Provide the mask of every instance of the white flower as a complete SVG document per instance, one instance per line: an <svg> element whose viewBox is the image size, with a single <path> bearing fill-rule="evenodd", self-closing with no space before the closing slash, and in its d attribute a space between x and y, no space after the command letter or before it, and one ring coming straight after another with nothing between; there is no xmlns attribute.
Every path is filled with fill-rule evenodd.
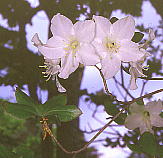
<svg viewBox="0 0 163 158"><path fill-rule="evenodd" d="M121 65L121 61L126 62L133 62L139 60L143 55L143 54L139 49L138 44L135 43L131 41L135 31L135 24L134 19L130 16L121 19L112 24L111 23L108 19L101 16L93 16L94 21L95 19L96 27L96 33L95 38L93 42L93 44L96 48L97 52L100 56L101 57L102 71L106 80L113 77L119 70Z"/></svg>
<svg viewBox="0 0 163 158"><path fill-rule="evenodd" d="M134 90L138 88L136 84L136 79L139 77L147 77L147 76L143 74L143 70L147 71L148 70L148 66L143 66L144 60L147 58L145 57L151 56L151 54L147 52L143 49L141 47L140 51L144 52L144 56L139 60L136 62L130 62L130 66L131 66L129 70L130 76L131 74L130 83L130 87L128 87L132 90Z"/></svg>
<svg viewBox="0 0 163 158"><path fill-rule="evenodd" d="M46 58L51 59L56 59L61 58L61 69L59 75L60 78L64 78L65 79L69 77L69 75L77 69L80 63L86 66L87 65L94 65L100 62L99 56L95 53L95 49L91 43L94 37L95 33L95 25L94 21L91 20L79 21L74 24L66 17L62 15L58 14L52 18L51 23L51 29L53 36L48 40L46 44L37 45L39 50Z"/></svg>
<svg viewBox="0 0 163 158"><path fill-rule="evenodd" d="M136 103L131 104L129 109L131 113L131 114L128 115L125 121L125 127L131 130L135 130L133 129L138 128L140 129L140 133L143 134L145 131L153 133L152 126L159 127L163 127L163 117L162 119L159 115L163 109L163 106L161 100L149 102L146 106L142 105L140 105Z"/></svg>
<svg viewBox="0 0 163 158"><path fill-rule="evenodd" d="M143 66L143 64L147 56L148 57L152 55L145 50L146 48L147 50L147 46L148 48L150 42L151 42L155 39L155 35L153 30L151 29L149 29L149 32L148 39L145 43L140 45L139 48L142 53L144 53L143 57L139 60L135 62L130 62L130 66L131 66L129 70L131 76L130 83L130 89L133 90L137 89L138 88L136 84L136 79L139 77L147 77L147 76L143 74L143 70L148 70L148 67L147 69L148 65L147 67Z"/></svg>
<svg viewBox="0 0 163 158"><path fill-rule="evenodd" d="M140 48L147 49L148 48L150 43L155 39L155 35L153 30L150 28L149 31L148 38L145 43L141 44L140 47Z"/></svg>
<svg viewBox="0 0 163 158"><path fill-rule="evenodd" d="M42 67L46 69L46 70L45 72L41 72L46 76L43 77L47 77L47 81L46 79L47 82L52 76L52 80L55 80L56 82L56 86L58 89L58 91L62 93L62 92L66 92L66 90L60 83L58 79L58 74L60 70L60 64L59 66L60 61L59 59L53 60L55 59L51 60L53 59L46 59L45 57L45 61L44 64L46 65L40 66L38 67Z"/></svg>
<svg viewBox="0 0 163 158"><path fill-rule="evenodd" d="M58 73L60 72L60 68L61 70L59 63L60 65L60 59L49 59L45 57L44 56L45 61L43 66L39 66L39 67L47 69L45 70L47 71L41 73L45 75L44 77L48 77L47 78L46 82L47 81L52 77L53 78L51 79L56 81L56 85L57 87L59 92L66 92L66 90L60 83L58 79ZM38 36L38 34L35 34L32 39L32 41L36 47L42 46L43 45Z"/></svg>

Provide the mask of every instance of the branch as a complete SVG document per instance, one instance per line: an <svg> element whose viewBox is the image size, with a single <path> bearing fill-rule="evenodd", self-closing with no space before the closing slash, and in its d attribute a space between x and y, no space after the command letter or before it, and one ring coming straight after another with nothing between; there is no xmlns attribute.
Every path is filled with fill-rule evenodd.
<svg viewBox="0 0 163 158"><path fill-rule="evenodd" d="M43 118L43 129L44 133L46 131L52 138L61 149L63 151L68 154L75 154L79 153L84 150L88 148L87 147L101 134L114 120L126 109L123 109L113 117L112 120L111 120L104 126L100 129L98 133L97 132L95 136L93 136L93 137L90 141L81 148L79 150L69 151L65 149L62 145L56 138L53 134L49 127L48 126L48 125L45 118Z"/></svg>
<svg viewBox="0 0 163 158"><path fill-rule="evenodd" d="M85 150L104 130L114 121L117 117L125 111L125 108L124 108L116 114L109 122L105 125L94 135L90 141L81 148L77 150L71 151L69 151L62 146L62 145L56 138L53 134L49 127L48 126L47 122L45 118L43 118L43 122L42 120L43 124L42 126L44 133L45 133L44 138L46 137L46 133L48 133L56 143L61 149L63 151L68 154L75 154L80 153L80 152ZM161 90L157 90L143 96L136 98L131 101L126 102L118 101L119 102L120 102L125 105L129 105L128 106L133 103L144 98L148 97L157 93L159 93L163 91L163 89L159 89Z"/></svg>
<svg viewBox="0 0 163 158"><path fill-rule="evenodd" d="M99 71L103 81L104 87L105 90L107 94L113 97L116 97L114 96L110 93L108 88L107 85L106 81L102 72L100 68L98 68L95 64L95 66Z"/></svg>
<svg viewBox="0 0 163 158"><path fill-rule="evenodd" d="M142 99L163 91L163 89L160 89L152 92L143 96L136 98L131 101L124 102L122 101L117 100L117 98L110 93L108 89L106 81L102 73L101 69L96 66L95 66L99 71L103 81L105 90L108 95L112 97L114 101L116 101L121 104L125 105L122 110L121 110L106 124L91 138L89 142L88 142L81 148L77 150L71 151L69 151L62 146L62 145L56 138L53 134L48 125L47 120L48 119L43 118L42 123L42 128L44 132L44 140L45 138L47 133L52 137L53 141L55 141L57 145L61 148L61 150L68 154L75 154L74 157L77 153L81 153L80 152L85 150L106 128L121 114L125 111L126 107L127 107L131 104Z"/></svg>

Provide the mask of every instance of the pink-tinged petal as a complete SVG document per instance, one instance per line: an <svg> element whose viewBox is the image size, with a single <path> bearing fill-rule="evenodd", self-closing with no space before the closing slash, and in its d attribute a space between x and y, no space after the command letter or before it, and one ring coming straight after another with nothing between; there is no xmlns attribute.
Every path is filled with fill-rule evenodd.
<svg viewBox="0 0 163 158"><path fill-rule="evenodd" d="M38 34L36 33L32 38L32 40L31 40L34 44L37 48L39 45L42 45L42 43L40 39L39 38Z"/></svg>
<svg viewBox="0 0 163 158"><path fill-rule="evenodd" d="M102 72L106 80L107 79L112 78L114 76L115 76L120 69L121 63L120 59L116 56L114 55L108 55L103 59L101 60L102 70Z"/></svg>
<svg viewBox="0 0 163 158"><path fill-rule="evenodd" d="M116 22L112 24L111 29L111 34L118 40L126 39L131 40L134 34L135 30L135 22L132 16L128 16L126 17L121 19L116 21Z"/></svg>
<svg viewBox="0 0 163 158"><path fill-rule="evenodd" d="M105 58L107 54L108 53L101 40L97 39L95 39L92 43L95 48L97 53L101 58Z"/></svg>
<svg viewBox="0 0 163 158"><path fill-rule="evenodd" d="M58 79L57 74L56 77L56 86L59 92L62 93L66 92L66 90L61 84Z"/></svg>
<svg viewBox="0 0 163 158"><path fill-rule="evenodd" d="M129 89L132 90L136 90L138 87L136 83L136 78L131 75L130 82L130 84Z"/></svg>
<svg viewBox="0 0 163 158"><path fill-rule="evenodd" d="M95 25L94 21L90 20L86 20L84 21L79 21L74 24L75 37L81 42L91 42L93 39L95 35Z"/></svg>
<svg viewBox="0 0 163 158"><path fill-rule="evenodd" d="M130 62L131 67L130 67L129 71L131 76L130 83L130 89L133 90L137 89L138 87L137 88L136 80L138 77L143 75L144 78L144 74L143 74L141 65L138 65L140 64Z"/></svg>
<svg viewBox="0 0 163 158"><path fill-rule="evenodd" d="M155 39L155 35L154 31L150 28L149 29L148 41L150 41L150 42L154 40Z"/></svg>
<svg viewBox="0 0 163 158"><path fill-rule="evenodd" d="M72 35L73 31L73 24L71 20L64 16L60 14L58 14L54 16L51 21L51 26L50 28L53 35L54 36L59 36L63 38L67 39Z"/></svg>
<svg viewBox="0 0 163 158"><path fill-rule="evenodd" d="M153 134L154 133L152 129L152 127L148 127L145 125L146 124L142 122L142 124L139 128L141 134L143 134L145 132L149 132Z"/></svg>
<svg viewBox="0 0 163 158"><path fill-rule="evenodd" d="M120 56L121 61L126 62L135 62L141 59L144 55L144 53L142 53L139 49L138 44L135 43L131 41L126 40L122 40L120 43L120 47L118 52L119 58Z"/></svg>
<svg viewBox="0 0 163 158"><path fill-rule="evenodd" d="M69 75L77 69L79 65L79 62L77 58L73 56L75 55L72 53L67 54L64 58L61 58L61 67L60 72L58 76L61 78L65 79L69 77Z"/></svg>
<svg viewBox="0 0 163 158"><path fill-rule="evenodd" d="M65 54L66 53L64 49L65 44L63 39L57 36L50 38L47 42L47 44L41 45L38 46L38 49L42 55L44 55L46 58L51 59L57 59L63 57Z"/></svg>
<svg viewBox="0 0 163 158"><path fill-rule="evenodd" d="M158 115L150 115L150 118L152 126L159 127L163 127L163 118L162 118Z"/></svg>
<svg viewBox="0 0 163 158"><path fill-rule="evenodd" d="M94 65L100 62L100 58L95 52L95 48L90 44L85 44L81 45L81 46L78 52L77 51L77 55L79 55L80 63L86 66L90 65Z"/></svg>
<svg viewBox="0 0 163 158"><path fill-rule="evenodd" d="M131 130L135 130L133 129L137 128L141 126L145 127L145 125L143 126L142 122L143 124L143 119L142 115L138 113L139 114L135 113L137 114L132 114L127 116L124 124L126 128L130 129Z"/></svg>
<svg viewBox="0 0 163 158"><path fill-rule="evenodd" d="M112 24L111 23L108 19L101 16L95 16L94 14L93 19L95 20L96 28L96 33L95 37L98 38L102 39L103 40L106 36L107 38L107 36L110 32L110 28Z"/></svg>
<svg viewBox="0 0 163 158"><path fill-rule="evenodd" d="M58 36L54 36L52 37L47 41L46 45L50 47L56 47L54 48L58 47L63 48L66 46L67 41L62 38Z"/></svg>
<svg viewBox="0 0 163 158"><path fill-rule="evenodd" d="M38 49L42 55L44 55L46 58L51 59L57 59L63 57L65 54L65 50L64 52L63 48L57 48L49 47L45 45L46 46L42 45L44 46L38 46Z"/></svg>
<svg viewBox="0 0 163 158"><path fill-rule="evenodd" d="M146 110L149 111L150 114L159 115L163 109L162 101L160 100L156 101L152 101L147 103L145 107Z"/></svg>

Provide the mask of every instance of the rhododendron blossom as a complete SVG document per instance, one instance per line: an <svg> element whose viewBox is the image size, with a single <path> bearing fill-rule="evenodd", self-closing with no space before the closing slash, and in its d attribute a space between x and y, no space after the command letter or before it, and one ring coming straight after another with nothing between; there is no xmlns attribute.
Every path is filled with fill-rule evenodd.
<svg viewBox="0 0 163 158"><path fill-rule="evenodd" d="M112 24L111 23L108 19L101 16L93 16L94 21L95 19L96 27L96 35L93 44L96 48L97 52L101 58L102 70L103 73L106 80L107 79L112 78L119 70L121 65L121 61L126 62L134 62L140 60L142 56L143 58L143 53L140 51L137 43L131 41L135 31L135 24L134 19L130 16L121 19Z"/></svg>
<svg viewBox="0 0 163 158"><path fill-rule="evenodd" d="M156 101L158 102L154 101L150 102L145 105L140 105L136 103L131 104L129 109L131 113L131 114L128 115L125 121L125 127L131 130L135 130L133 129L138 128L140 129L140 133L142 134L147 131L153 133L152 126L159 127L163 127L163 118L161 118L160 114L163 109L163 106L161 100Z"/></svg>
<svg viewBox="0 0 163 158"><path fill-rule="evenodd" d="M136 84L136 79L139 77L147 77L147 76L143 74L143 70L147 71L148 69L148 64L147 66L143 66L144 60L147 58L145 57L151 56L151 54L147 52L143 49L139 49L143 52L144 52L144 56L139 60L136 62L130 62L130 66L131 66L129 70L129 72L131 76L130 83L130 87L128 87L132 90L134 90L138 88Z"/></svg>
<svg viewBox="0 0 163 158"><path fill-rule="evenodd" d="M100 62L99 56L95 53L95 49L91 43L94 37L95 33L95 25L94 21L91 20L79 21L74 24L66 17L62 15L58 14L52 18L51 23L51 31L53 35L47 42L46 44L37 45L39 50L46 58L51 59L61 59L61 68L59 73L59 77L65 79L69 77L69 75L77 69L80 63L86 66L89 65L94 65Z"/></svg>
<svg viewBox="0 0 163 158"><path fill-rule="evenodd" d="M58 74L60 70L61 69L59 63L60 65L60 59L48 59L45 57L44 56L45 61L43 66L38 66L46 69L46 71L41 73L45 75L44 77L48 77L47 78L46 82L47 81L52 77L53 78L51 79L56 81L56 87L57 87L59 92L66 92L66 90L60 83L58 79ZM36 47L39 47L43 45L39 38L37 33L33 36L32 41Z"/></svg>
<svg viewBox="0 0 163 158"><path fill-rule="evenodd" d="M150 42L151 42L155 39L155 35L153 30L151 29L149 29L149 33L147 41L145 43L140 45L139 47L140 51L143 51L141 52L145 54L144 55L141 59L136 62L130 62L130 66L131 66L129 70L130 74L131 74L130 85L130 89L133 90L137 89L138 88L136 84L136 79L139 77L147 77L147 76L143 74L143 70L148 70L148 66L143 66L143 64L146 58L152 55L145 50L146 48L147 50L147 46L148 48Z"/></svg>

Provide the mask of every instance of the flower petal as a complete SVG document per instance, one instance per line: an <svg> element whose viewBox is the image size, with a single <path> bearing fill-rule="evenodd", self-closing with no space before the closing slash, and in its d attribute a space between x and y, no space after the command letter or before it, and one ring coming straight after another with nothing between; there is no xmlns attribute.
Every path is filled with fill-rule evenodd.
<svg viewBox="0 0 163 158"><path fill-rule="evenodd" d="M57 59L63 57L65 55L65 51L61 48L53 48L45 46L38 46L38 49L42 55L44 55L46 58L51 59Z"/></svg>
<svg viewBox="0 0 163 158"><path fill-rule="evenodd" d="M74 58L74 55L71 51L70 53L65 56L66 57L61 58L61 67L60 72L58 76L61 78L64 78L65 79L69 77L69 75L77 69L79 65L79 61L78 60L75 56Z"/></svg>
<svg viewBox="0 0 163 158"><path fill-rule="evenodd" d="M159 127L163 127L163 118L162 118L158 115L150 115L150 118L152 126Z"/></svg>
<svg viewBox="0 0 163 158"><path fill-rule="evenodd" d="M51 59L56 59L60 58L64 56L66 52L64 50L64 40L61 38L57 36L50 38L47 42L47 44L42 45L38 45L38 49L42 55L44 55L46 58Z"/></svg>
<svg viewBox="0 0 163 158"><path fill-rule="evenodd" d="M107 38L107 36L110 32L110 28L112 24L111 23L108 19L101 16L97 16L93 15L93 19L95 20L96 28L96 36L95 34L96 38L99 38L103 40L106 36Z"/></svg>
<svg viewBox="0 0 163 158"><path fill-rule="evenodd" d="M120 42L120 46L118 54L121 60L121 61L126 62L131 62L131 61L135 62L141 59L144 55L145 54L141 52L138 47L138 44L135 43L131 41L127 40L123 40Z"/></svg>
<svg viewBox="0 0 163 158"><path fill-rule="evenodd" d="M74 24L74 29L76 38L81 42L91 42L93 39L95 35L95 22L94 24L93 20L87 20L83 21L79 21Z"/></svg>
<svg viewBox="0 0 163 158"><path fill-rule="evenodd" d="M143 104L143 106L138 104L135 102L131 104L129 108L130 112L133 113L141 113L142 114L143 113L145 109L143 108L145 108Z"/></svg>
<svg viewBox="0 0 163 158"><path fill-rule="evenodd" d="M102 72L106 80L107 79L111 78L119 71L121 64L120 59L115 55L109 56L111 55L107 55L104 59L101 60L102 70Z"/></svg>
<svg viewBox="0 0 163 158"><path fill-rule="evenodd" d="M136 83L136 77L135 79L134 74L133 76L131 72L130 84L129 89L132 90L136 90L138 87Z"/></svg>
<svg viewBox="0 0 163 158"><path fill-rule="evenodd" d="M90 44L82 44L80 49L77 53L78 56L79 54L80 62L80 63L86 66L90 65L94 65L100 62L100 58L99 57L95 52L95 48Z"/></svg>
<svg viewBox="0 0 163 158"><path fill-rule="evenodd" d="M54 16L51 21L51 26L50 28L53 35L54 36L59 36L63 38L68 39L73 32L73 24L71 20L64 16L60 14L58 14Z"/></svg>
<svg viewBox="0 0 163 158"><path fill-rule="evenodd" d="M62 93L66 92L66 90L61 84L58 79L57 74L56 76L56 87L57 87L59 92Z"/></svg>
<svg viewBox="0 0 163 158"><path fill-rule="evenodd" d="M160 100L156 101L152 101L147 103L145 107L146 110L149 111L150 115L151 114L159 115L163 109L162 101Z"/></svg>
<svg viewBox="0 0 163 158"><path fill-rule="evenodd" d="M96 38L92 43L95 48L97 53L100 57L105 58L107 54L107 51L102 42L102 41Z"/></svg>
<svg viewBox="0 0 163 158"><path fill-rule="evenodd" d="M116 21L116 22L112 24L111 31L111 33L115 38L120 40L125 39L131 40L134 34L135 30L135 22L132 16L128 16L126 17L121 19Z"/></svg>
<svg viewBox="0 0 163 158"><path fill-rule="evenodd" d="M68 42L64 39L58 36L54 36L52 37L47 41L46 45L50 47L61 47L61 48L65 47L65 43L66 43Z"/></svg>
<svg viewBox="0 0 163 158"><path fill-rule="evenodd" d="M147 125L143 122L142 121L142 125L138 128L140 129L140 133L143 134L145 132L149 132L153 134L154 133L152 129L152 127L145 126Z"/></svg>
<svg viewBox="0 0 163 158"><path fill-rule="evenodd" d="M36 33L32 38L32 40L31 40L34 44L37 48L39 45L42 45L42 43L40 39L39 38L38 34Z"/></svg>
<svg viewBox="0 0 163 158"><path fill-rule="evenodd" d="M127 116L124 124L126 128L131 129L129 130L134 130L136 128L140 127L141 124L142 126L143 119L141 114L137 113L136 114L132 114ZM145 125L144 126L145 128Z"/></svg>
<svg viewBox="0 0 163 158"><path fill-rule="evenodd" d="M149 42L153 41L155 38L155 34L153 30L154 29L149 28L149 32L148 39Z"/></svg>

